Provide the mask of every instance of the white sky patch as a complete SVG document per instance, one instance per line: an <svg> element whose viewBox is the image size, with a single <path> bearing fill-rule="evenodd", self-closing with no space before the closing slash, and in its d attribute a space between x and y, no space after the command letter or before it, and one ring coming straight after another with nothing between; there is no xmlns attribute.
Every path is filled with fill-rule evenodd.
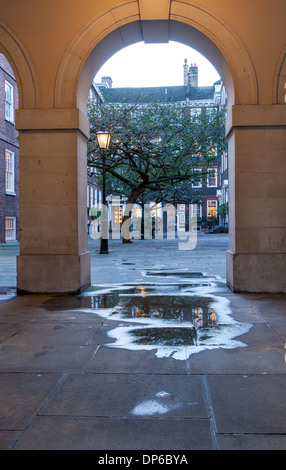
<svg viewBox="0 0 286 470"><path fill-rule="evenodd" d="M212 86L220 77L213 65L202 55L194 49L181 43L170 41L169 43L163 44L145 44L142 42L128 46L116 53L109 60L108 59L95 76L95 82L100 83L103 76L110 76L113 81L113 87L132 87L183 86L183 70L184 60L187 59L188 65L196 63L199 69L199 74L198 78L199 86Z"/></svg>

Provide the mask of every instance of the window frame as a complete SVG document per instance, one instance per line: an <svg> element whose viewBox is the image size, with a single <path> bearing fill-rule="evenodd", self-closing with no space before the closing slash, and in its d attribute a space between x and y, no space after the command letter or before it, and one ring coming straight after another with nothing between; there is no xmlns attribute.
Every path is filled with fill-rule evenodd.
<svg viewBox="0 0 286 470"><path fill-rule="evenodd" d="M192 204L191 207L191 217L195 217L200 218L202 217L202 204L196 203L197 204ZM197 211L196 209L196 214L194 214L194 206L196 205Z"/></svg>
<svg viewBox="0 0 286 470"><path fill-rule="evenodd" d="M5 81L5 120L9 122L14 124L14 87L11 83L6 80ZM8 87L10 90L10 99L11 100L7 99L7 93Z"/></svg>
<svg viewBox="0 0 286 470"><path fill-rule="evenodd" d="M218 204L216 199L208 199L207 202L207 218L211 217L215 217L216 218L217 216ZM210 203L215 203L215 215L209 215L209 209Z"/></svg>
<svg viewBox="0 0 286 470"><path fill-rule="evenodd" d="M15 190L15 154L12 150L5 149L5 192L7 195L11 195L15 196L16 195ZM12 158L11 167L12 165L11 171L8 167L7 158L8 154ZM11 174L11 179L10 177L11 183L11 187L9 187L8 182L8 173Z"/></svg>
<svg viewBox="0 0 286 470"><path fill-rule="evenodd" d="M218 169L216 168L208 168L207 183L207 187L209 188L213 188L218 187ZM215 178L215 185L210 184L210 177ZM212 175L210 175L210 172L214 172L214 174Z"/></svg>
<svg viewBox="0 0 286 470"><path fill-rule="evenodd" d="M10 241L15 241L16 239L16 217L14 216L9 216L5 217L5 242ZM13 226L12 228L8 228L6 224L8 220L9 220L13 221ZM8 230L12 230L12 234L13 233L12 237L7 237L7 232Z"/></svg>

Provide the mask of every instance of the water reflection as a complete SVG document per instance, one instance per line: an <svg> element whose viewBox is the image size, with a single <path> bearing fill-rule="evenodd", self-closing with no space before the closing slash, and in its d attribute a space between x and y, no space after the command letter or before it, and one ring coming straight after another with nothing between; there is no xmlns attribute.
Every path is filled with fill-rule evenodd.
<svg viewBox="0 0 286 470"><path fill-rule="evenodd" d="M172 296L156 295L143 295L139 296L126 296L122 295L119 297L117 307L112 311L112 315L120 316L120 318L131 318L135 319L142 318L158 319L175 322L188 322L192 324L197 328L207 328L214 327L217 323L217 317L214 309L209 306L211 300L206 297L176 295Z"/></svg>
<svg viewBox="0 0 286 470"><path fill-rule="evenodd" d="M156 349L156 357L172 357L179 360L183 360L190 355L206 349L246 347L244 343L235 338L248 332L252 325L235 321L231 316L228 299L221 296L207 294L202 288L202 295L197 295L198 290L186 285L170 286L165 285L153 287L142 286L117 292L118 298L108 297L94 296L94 305L106 307L110 306L109 319L123 321L122 324L109 331L108 336L114 339L114 343L108 343L108 347L122 348L134 350L143 349ZM111 304L114 299L116 305Z"/></svg>
<svg viewBox="0 0 286 470"><path fill-rule="evenodd" d="M146 272L147 277L148 276L152 276L169 277L175 277L188 278L194 279L215 278L215 276L207 276L200 272L179 271L178 272L170 271L155 271L157 270L151 271L150 270Z"/></svg>
<svg viewBox="0 0 286 470"><path fill-rule="evenodd" d="M147 328L143 328L131 330L130 334L134 337L137 344L151 345L166 346L184 346L197 345L197 333L195 327L168 327L162 327L158 328L152 327Z"/></svg>
<svg viewBox="0 0 286 470"><path fill-rule="evenodd" d="M156 357L171 357L181 360L194 353L207 349L245 347L245 343L234 339L248 332L252 325L236 321L232 318L228 299L222 296L208 293L208 289L200 284L189 284L170 285L162 284L123 285L99 289L90 289L80 296L57 297L46 304L47 309L55 311L75 310L100 315L110 321L111 328L108 333L109 337L113 338L114 342L106 345L110 347L121 348L134 350L143 349L156 349ZM116 327L112 328L112 320L116 320Z"/></svg>

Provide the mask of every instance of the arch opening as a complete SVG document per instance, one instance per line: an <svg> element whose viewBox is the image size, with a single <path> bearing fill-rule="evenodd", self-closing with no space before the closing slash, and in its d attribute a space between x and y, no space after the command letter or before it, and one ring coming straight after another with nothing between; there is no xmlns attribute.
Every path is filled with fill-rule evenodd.
<svg viewBox="0 0 286 470"><path fill-rule="evenodd" d="M235 99L235 91L231 71L222 53L212 41L199 31L187 24L172 20L152 20L148 21L137 21L124 25L110 33L96 45L88 57L83 66L79 77L77 90L76 105L85 115L86 111L86 105L90 88L94 78L98 71L109 58L125 47L137 43L142 42L150 44L154 43L167 43L170 41L181 43L194 49L204 56L215 68L222 79L227 91L229 103L234 103Z"/></svg>
<svg viewBox="0 0 286 470"><path fill-rule="evenodd" d="M104 38L94 49L90 54L82 70L79 81L77 97L77 104L83 113L87 113L85 108L91 85L98 71L111 56L113 56L125 47L141 43L148 44L169 43L170 41L182 44L194 49L207 59L215 68L218 74L222 76L228 96L228 100L234 101L234 85L231 73L224 57L217 47L204 35L190 26L176 21L146 21L142 33L142 22L130 23L119 29L114 31ZM207 200L204 196L204 213L208 210ZM211 201L215 200L216 208L218 208L218 200L216 196ZM121 40L124 36L125 40Z"/></svg>

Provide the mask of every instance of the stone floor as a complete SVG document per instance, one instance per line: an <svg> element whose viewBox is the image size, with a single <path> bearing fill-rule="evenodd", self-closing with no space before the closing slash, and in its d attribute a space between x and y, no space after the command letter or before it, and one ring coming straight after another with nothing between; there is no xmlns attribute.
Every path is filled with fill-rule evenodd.
<svg viewBox="0 0 286 470"><path fill-rule="evenodd" d="M92 259L92 288L78 296L52 296L46 295L16 296L14 288L16 284L15 259L19 247L0 247L0 449L31 450L63 450L92 449L100 451L145 450L153 451L222 450L286 450L286 404L285 400L286 378L285 348L286 332L286 295L234 294L225 286L225 252L227 248L227 236L199 234L197 249L190 251L179 251L176 240L137 240L127 246L115 240L110 240L110 254L100 256L97 241L89 240ZM215 314L222 319L222 336L212 338L209 349L206 341L201 348L183 346L141 345L130 343L130 330L143 326L160 325L157 318L138 318L136 312L129 318L120 315L120 310L97 302L102 292L119 292L140 286L147 289L157 289L157 306L163 308L168 293L171 305L177 291L192 302L195 297L211 300Z"/></svg>

